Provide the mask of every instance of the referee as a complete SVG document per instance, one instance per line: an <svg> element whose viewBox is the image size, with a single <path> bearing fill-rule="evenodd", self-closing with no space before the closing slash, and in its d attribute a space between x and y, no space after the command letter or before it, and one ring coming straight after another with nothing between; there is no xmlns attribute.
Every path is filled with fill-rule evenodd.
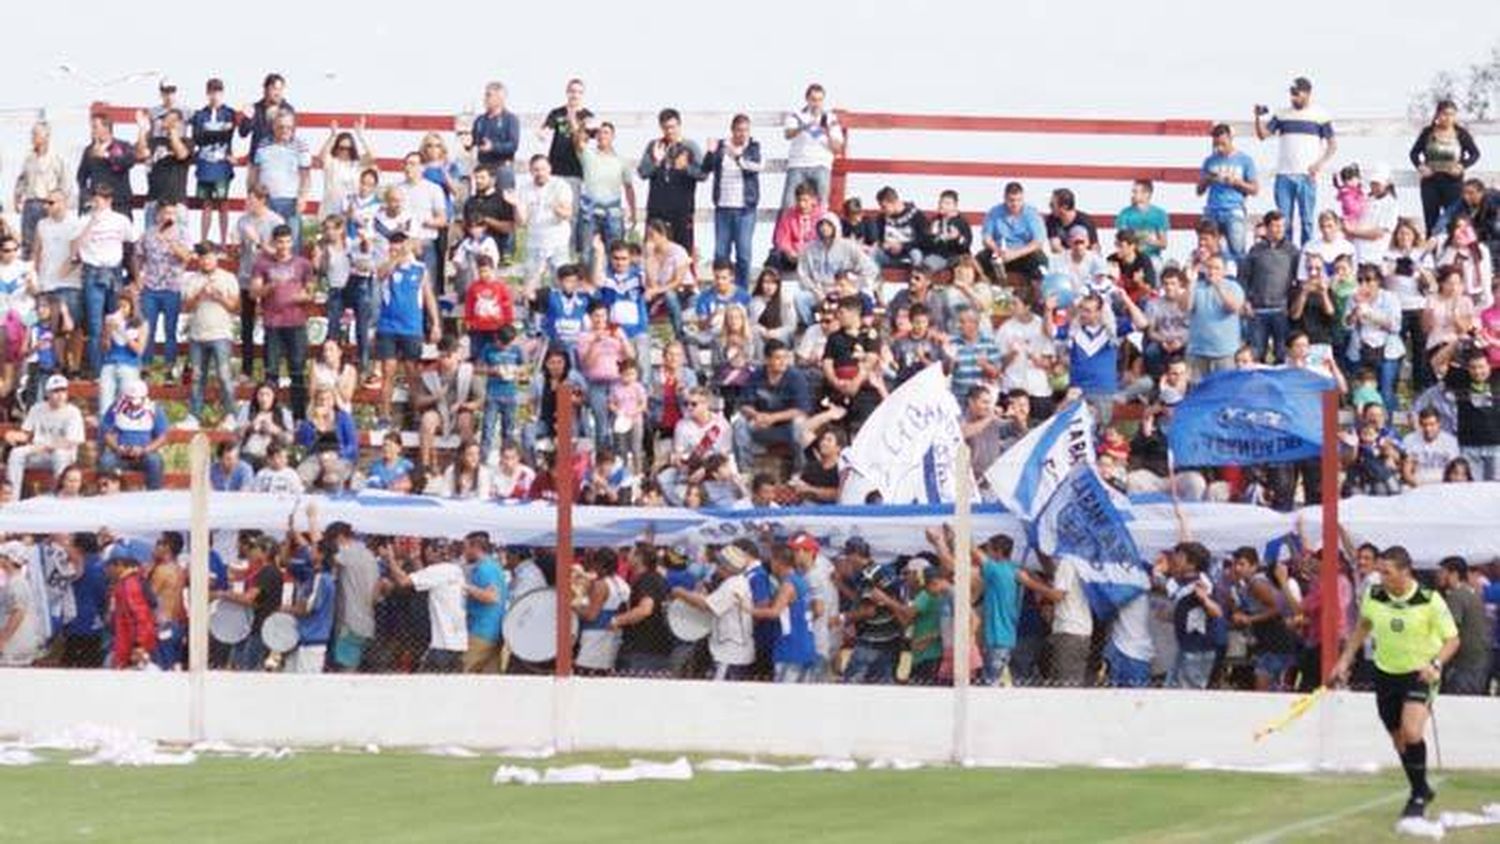
<svg viewBox="0 0 1500 844"><path fill-rule="evenodd" d="M1390 736L1410 784L1410 796L1401 816L1422 817L1435 794L1427 783L1424 732L1443 667L1460 648L1458 630L1445 601L1434 591L1420 585L1413 575L1411 557L1403 546L1391 546L1378 556L1383 580L1366 594L1360 606L1360 621L1333 670L1333 683L1346 683L1351 663L1368 635L1374 637L1374 685L1379 715Z"/></svg>

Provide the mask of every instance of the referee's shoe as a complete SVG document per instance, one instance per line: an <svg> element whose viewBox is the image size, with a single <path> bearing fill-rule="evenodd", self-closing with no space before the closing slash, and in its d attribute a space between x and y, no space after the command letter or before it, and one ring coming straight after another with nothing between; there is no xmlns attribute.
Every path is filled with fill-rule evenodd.
<svg viewBox="0 0 1500 844"><path fill-rule="evenodd" d="M1423 794L1413 794L1408 800L1401 814L1402 818L1425 817L1427 806L1435 799L1436 793L1429 787L1425 787Z"/></svg>

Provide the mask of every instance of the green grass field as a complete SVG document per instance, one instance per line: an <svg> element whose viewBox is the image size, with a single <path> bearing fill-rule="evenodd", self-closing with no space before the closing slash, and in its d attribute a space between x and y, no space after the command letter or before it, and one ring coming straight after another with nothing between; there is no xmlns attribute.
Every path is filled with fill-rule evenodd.
<svg viewBox="0 0 1500 844"><path fill-rule="evenodd" d="M1232 774L1170 770L969 770L934 768L906 772L697 774L692 781L578 786L492 786L497 758L460 759L391 753L380 755L305 753L283 761L202 758L192 766L167 768L70 767L62 757L32 767L0 768L0 840L35 841L383 841L656 842L1087 841L1367 841L1388 839L1406 789L1399 772L1370 777ZM1500 800L1500 774L1445 773L1437 808L1476 810L1484 803ZM520 765L620 764L625 757L584 755ZM1496 840L1500 827L1450 832L1450 841Z"/></svg>

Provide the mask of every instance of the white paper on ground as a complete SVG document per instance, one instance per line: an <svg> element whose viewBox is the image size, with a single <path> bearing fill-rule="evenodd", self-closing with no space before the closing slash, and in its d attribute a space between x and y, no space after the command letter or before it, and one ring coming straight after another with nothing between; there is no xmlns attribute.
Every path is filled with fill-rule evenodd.
<svg viewBox="0 0 1500 844"><path fill-rule="evenodd" d="M1053 769L1060 766L1055 764L1021 760L1009 760L985 758L966 758L959 764L964 768L999 769Z"/></svg>
<svg viewBox="0 0 1500 844"><path fill-rule="evenodd" d="M364 745L364 751L369 754L373 754L377 755L381 753L381 749L379 745L372 743Z"/></svg>
<svg viewBox="0 0 1500 844"><path fill-rule="evenodd" d="M1124 760L1107 757L1096 761L1093 766L1101 769L1122 770L1127 770L1136 769L1144 767L1144 763L1138 760Z"/></svg>
<svg viewBox="0 0 1500 844"><path fill-rule="evenodd" d="M1500 817L1500 803L1491 803L1486 805L1481 809L1482 813L1489 817Z"/></svg>
<svg viewBox="0 0 1500 844"><path fill-rule="evenodd" d="M924 767L924 763L918 761L901 759L876 759L869 762L866 767L870 770L883 770L906 771L917 770Z"/></svg>
<svg viewBox="0 0 1500 844"><path fill-rule="evenodd" d="M1500 825L1500 814L1493 815L1459 811L1446 811L1439 814L1438 821L1447 829L1454 829L1493 825Z"/></svg>
<svg viewBox="0 0 1500 844"><path fill-rule="evenodd" d="M698 763L694 768L698 771L708 773L779 772L787 771L785 767L773 764L722 758L711 758Z"/></svg>
<svg viewBox="0 0 1500 844"><path fill-rule="evenodd" d="M541 778L541 783L546 785L561 784L590 784L599 782L601 770L598 766L585 764L546 769Z"/></svg>
<svg viewBox="0 0 1500 844"><path fill-rule="evenodd" d="M16 767L36 764L42 761L41 757L30 750L24 748L6 747L0 749L0 767Z"/></svg>
<svg viewBox="0 0 1500 844"><path fill-rule="evenodd" d="M496 752L497 756L503 758L541 760L553 758L556 754L555 748L548 746L537 748L506 748Z"/></svg>
<svg viewBox="0 0 1500 844"><path fill-rule="evenodd" d="M685 757L680 757L673 761L666 763L632 759L629 766L635 770L640 780L684 781L692 779L694 774L693 767Z"/></svg>
<svg viewBox="0 0 1500 844"><path fill-rule="evenodd" d="M499 785L510 784L531 785L537 784L541 778L540 774L534 769L527 767L521 767L502 765L497 768L492 777L492 785Z"/></svg>
<svg viewBox="0 0 1500 844"><path fill-rule="evenodd" d="M432 746L424 750L425 755L453 758L478 758L479 754L474 751L464 747L453 745Z"/></svg>
<svg viewBox="0 0 1500 844"><path fill-rule="evenodd" d="M1446 833L1442 822L1419 817L1401 818L1394 827L1396 834L1434 839L1442 839Z"/></svg>

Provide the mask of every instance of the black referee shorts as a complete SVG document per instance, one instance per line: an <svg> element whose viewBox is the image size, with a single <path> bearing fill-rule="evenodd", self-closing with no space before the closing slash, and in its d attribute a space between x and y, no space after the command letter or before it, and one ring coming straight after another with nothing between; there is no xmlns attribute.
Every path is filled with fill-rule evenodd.
<svg viewBox="0 0 1500 844"><path fill-rule="evenodd" d="M1377 668L1374 673L1374 688L1379 716L1388 732L1397 730L1401 723L1401 716L1404 705L1409 702L1423 704L1429 700L1430 686L1421 680L1417 672L1392 674L1382 671Z"/></svg>

